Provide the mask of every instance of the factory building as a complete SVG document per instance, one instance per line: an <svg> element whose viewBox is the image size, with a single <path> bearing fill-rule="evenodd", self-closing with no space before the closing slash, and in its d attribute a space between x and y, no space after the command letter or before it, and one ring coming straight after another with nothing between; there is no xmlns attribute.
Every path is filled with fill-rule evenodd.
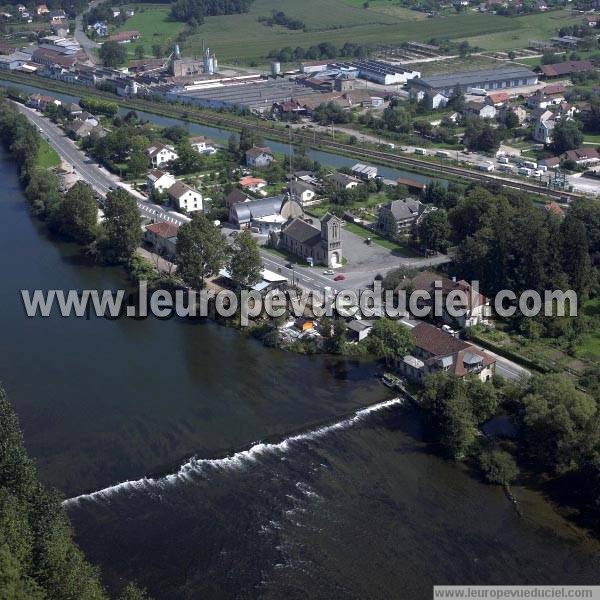
<svg viewBox="0 0 600 600"><path fill-rule="evenodd" d="M420 77L420 72L404 68L398 65L381 61L368 59L362 59L338 65L342 68L347 67L355 68L358 72L358 77L383 85L403 85L412 79Z"/></svg>
<svg viewBox="0 0 600 600"><path fill-rule="evenodd" d="M449 98L457 85L465 92L470 88L476 88L488 91L523 86L534 85L538 83L538 75L528 68L516 66L509 66L496 69L474 70L448 74L437 74L410 80L409 84L409 91L412 98L420 99L427 93L431 94L440 93Z"/></svg>

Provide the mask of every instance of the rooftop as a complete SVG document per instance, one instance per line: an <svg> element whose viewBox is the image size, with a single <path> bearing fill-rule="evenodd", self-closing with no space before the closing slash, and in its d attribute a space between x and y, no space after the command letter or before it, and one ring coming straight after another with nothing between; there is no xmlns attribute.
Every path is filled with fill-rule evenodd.
<svg viewBox="0 0 600 600"><path fill-rule="evenodd" d="M484 69L460 72L451 74L443 73L426 76L419 79L415 79L410 81L432 88L450 88L457 84L464 86L475 84L480 84L507 79L513 79L534 78L538 76L531 70L525 67L513 66L508 66L495 69Z"/></svg>

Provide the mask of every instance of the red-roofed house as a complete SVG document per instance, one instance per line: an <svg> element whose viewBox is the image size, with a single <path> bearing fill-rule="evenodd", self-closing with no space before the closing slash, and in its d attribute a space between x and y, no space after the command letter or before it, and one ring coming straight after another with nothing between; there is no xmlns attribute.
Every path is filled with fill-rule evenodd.
<svg viewBox="0 0 600 600"><path fill-rule="evenodd" d="M445 372L455 377L463 377L470 374L477 376L481 381L489 381L493 376L495 368L496 359L489 354L470 344L457 338L434 326L426 323L420 323L411 330L414 347L411 355L406 356L396 361L396 368L401 374L414 381L422 382L425 376L434 372Z"/></svg>
<svg viewBox="0 0 600 600"><path fill-rule="evenodd" d="M148 225L145 230L144 237L145 242L158 254L171 258L176 257L176 243L179 226L165 221Z"/></svg>
<svg viewBox="0 0 600 600"><path fill-rule="evenodd" d="M140 33L137 31L123 31L125 32L120 32L113 35L109 38L109 41L115 41L119 43L129 43L136 40L140 38Z"/></svg>
<svg viewBox="0 0 600 600"><path fill-rule="evenodd" d="M595 148L578 148L580 149L569 150L563 155L566 160L570 160L574 161L577 165L582 166L588 165L596 163L600 161L600 155Z"/></svg>
<svg viewBox="0 0 600 600"><path fill-rule="evenodd" d="M486 99L486 103L490 104L494 106L501 106L509 101L510 97L506 92L497 92L495 93L491 93L487 95Z"/></svg>

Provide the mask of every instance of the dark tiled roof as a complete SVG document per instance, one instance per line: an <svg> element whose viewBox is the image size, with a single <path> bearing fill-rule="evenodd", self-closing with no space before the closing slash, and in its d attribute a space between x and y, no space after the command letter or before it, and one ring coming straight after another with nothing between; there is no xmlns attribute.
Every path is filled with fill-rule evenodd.
<svg viewBox="0 0 600 600"><path fill-rule="evenodd" d="M151 232L157 236L165 239L177 236L178 232L179 226L175 224L167 222L161 222L159 223L151 224L147 226L146 230Z"/></svg>
<svg viewBox="0 0 600 600"><path fill-rule="evenodd" d="M300 243L310 246L315 246L321 242L321 231L312 225L299 218L295 218L281 231L290 238Z"/></svg>

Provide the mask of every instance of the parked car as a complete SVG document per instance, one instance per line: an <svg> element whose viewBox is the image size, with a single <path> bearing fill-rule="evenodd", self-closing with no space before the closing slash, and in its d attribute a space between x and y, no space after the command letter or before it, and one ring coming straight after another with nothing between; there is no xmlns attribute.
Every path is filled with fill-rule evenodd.
<svg viewBox="0 0 600 600"><path fill-rule="evenodd" d="M324 273L322 274L327 275L332 275L334 274L333 270L326 270L322 272Z"/></svg>

